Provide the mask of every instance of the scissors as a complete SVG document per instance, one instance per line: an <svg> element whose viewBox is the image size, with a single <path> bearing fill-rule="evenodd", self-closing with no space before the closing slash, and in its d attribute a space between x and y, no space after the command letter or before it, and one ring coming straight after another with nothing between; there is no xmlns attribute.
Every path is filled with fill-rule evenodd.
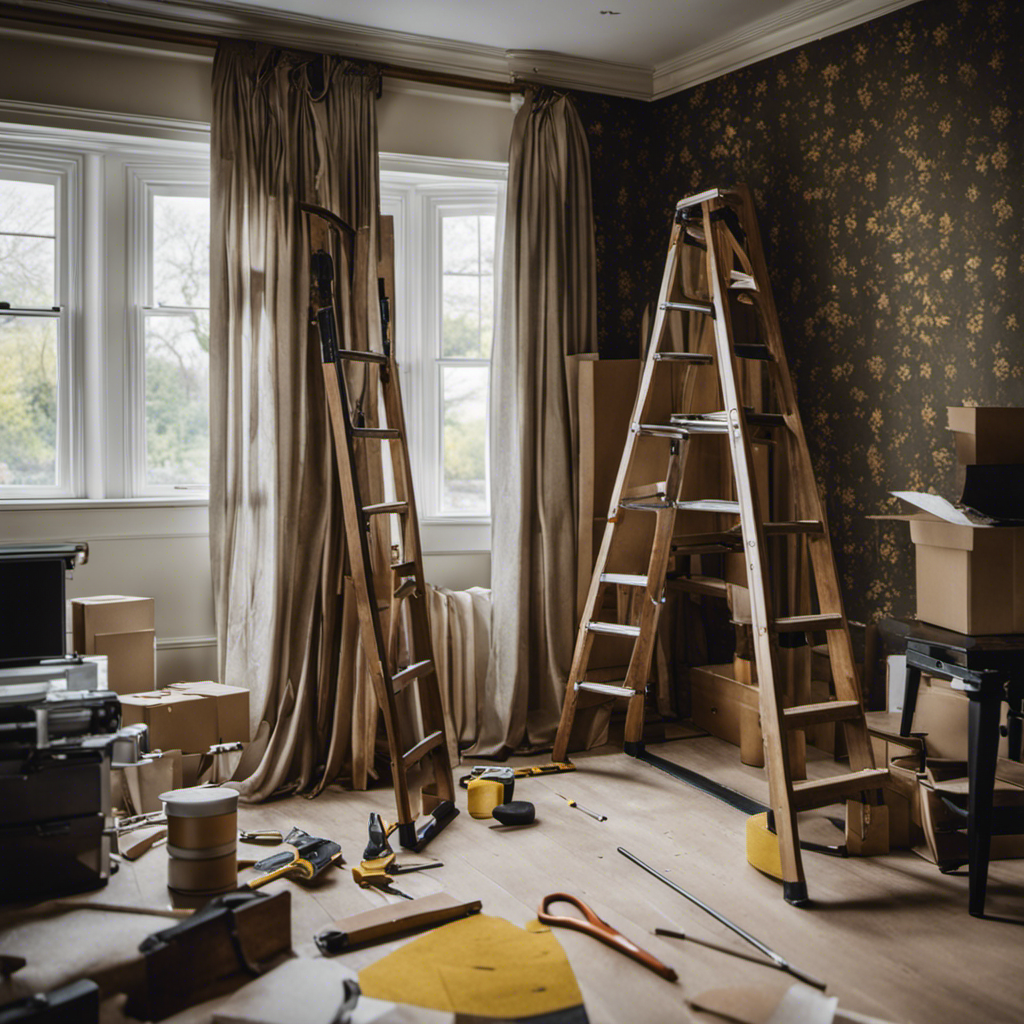
<svg viewBox="0 0 1024 1024"><path fill-rule="evenodd" d="M568 927L588 934L638 962L667 980L676 981L678 977L675 971L622 935L599 917L581 900L563 891L545 895L538 911L538 920L547 925ZM554 915L548 912L549 905L557 902L568 902L582 912L584 919L566 915Z"/></svg>

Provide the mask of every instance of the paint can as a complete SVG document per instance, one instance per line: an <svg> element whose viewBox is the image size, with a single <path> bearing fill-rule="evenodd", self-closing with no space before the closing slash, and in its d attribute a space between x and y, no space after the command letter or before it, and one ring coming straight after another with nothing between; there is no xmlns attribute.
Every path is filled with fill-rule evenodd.
<svg viewBox="0 0 1024 1024"><path fill-rule="evenodd" d="M224 787L195 787L166 792L161 795L167 817L168 885L173 891L193 895L210 895L232 890L237 887L237 791Z"/></svg>

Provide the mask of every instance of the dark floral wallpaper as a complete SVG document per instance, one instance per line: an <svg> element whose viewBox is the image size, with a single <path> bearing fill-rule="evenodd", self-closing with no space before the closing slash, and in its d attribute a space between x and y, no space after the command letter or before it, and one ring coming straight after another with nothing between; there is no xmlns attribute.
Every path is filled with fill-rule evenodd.
<svg viewBox="0 0 1024 1024"><path fill-rule="evenodd" d="M960 495L946 405L1024 405L1024 185L1021 168L1023 3L997 0L922 0L907 8L648 105L581 94L574 97L590 138L598 236L601 350L604 356L636 355L643 307L657 292L675 201L715 184L746 181L754 190L771 276L811 452L825 494L848 614L859 621L914 613L914 556L905 524L868 521L870 514L898 511L890 489L932 490L954 500Z"/></svg>

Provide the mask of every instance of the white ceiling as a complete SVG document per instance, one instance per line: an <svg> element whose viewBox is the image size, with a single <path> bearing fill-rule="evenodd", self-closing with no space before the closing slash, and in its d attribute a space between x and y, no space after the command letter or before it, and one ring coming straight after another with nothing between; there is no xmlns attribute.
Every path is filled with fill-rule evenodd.
<svg viewBox="0 0 1024 1024"><path fill-rule="evenodd" d="M649 69L725 35L732 29L775 16L785 9L807 7L801 0L554 0L306 0L229 0L224 6L259 7L381 29L517 51L530 50L553 52L578 58L636 65Z"/></svg>
<svg viewBox="0 0 1024 1024"><path fill-rule="evenodd" d="M428 70L508 81L513 75L529 80L649 100L665 96L753 62L891 12L917 0L33 0L17 6L90 14L109 20L270 41Z"/></svg>

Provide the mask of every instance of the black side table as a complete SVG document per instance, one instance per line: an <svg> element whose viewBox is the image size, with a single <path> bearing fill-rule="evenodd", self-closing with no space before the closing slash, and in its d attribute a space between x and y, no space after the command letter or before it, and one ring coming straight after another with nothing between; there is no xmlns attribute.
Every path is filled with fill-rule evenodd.
<svg viewBox="0 0 1024 1024"><path fill-rule="evenodd" d="M963 690L969 698L968 766L969 798L967 822L969 858L969 914L983 917L992 834L1017 834L1024 830L1024 815L1019 808L994 820L993 801L1001 705L1005 701L1009 703L1009 757L1021 760L1021 717L1024 698L1024 634L981 636L969 636L922 623L888 620L882 627L887 634L906 640L907 678L900 734L909 737L922 671L951 680L954 687Z"/></svg>

